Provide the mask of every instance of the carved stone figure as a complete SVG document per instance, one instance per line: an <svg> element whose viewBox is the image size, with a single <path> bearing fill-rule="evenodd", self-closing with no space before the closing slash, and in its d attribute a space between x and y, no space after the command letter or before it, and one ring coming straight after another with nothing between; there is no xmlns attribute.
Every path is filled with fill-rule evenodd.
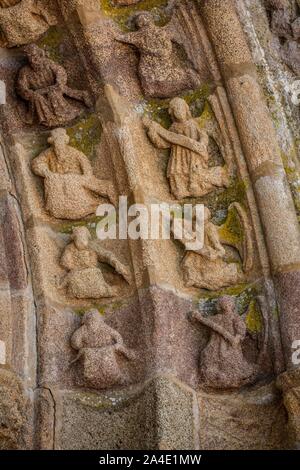
<svg viewBox="0 0 300 470"><path fill-rule="evenodd" d="M69 145L69 138L65 129L59 128L52 131L48 141L52 146L44 151L32 161L32 171L37 175L44 178L45 198L45 208L51 216L56 218L76 220L84 217L95 212L99 204L99 195L113 200L113 186L109 181L97 179L93 174L93 169L88 159L83 153Z"/></svg>
<svg viewBox="0 0 300 470"><path fill-rule="evenodd" d="M300 42L299 44L300 36L300 2L290 2L287 0L266 0L267 7L271 9L271 28L274 34L276 34L281 40L281 55L282 59L291 69L295 74L300 75Z"/></svg>
<svg viewBox="0 0 300 470"><path fill-rule="evenodd" d="M193 251L189 250L185 255L181 264L186 287L195 287L214 291L244 282L245 277L238 263L232 262L225 262L226 252L223 244L232 246L238 250L243 258L243 270L246 272L250 270L252 265L253 248L249 228L244 211L239 204L234 204L230 207L235 207L238 212L245 234L243 243L240 247L228 241L222 240L220 234L222 227L218 227L211 222L211 214L209 209L205 208L204 215L204 245L202 249ZM190 245L193 235L185 231L181 241L184 246Z"/></svg>
<svg viewBox="0 0 300 470"><path fill-rule="evenodd" d="M172 37L169 28L160 27L155 24L151 14L147 12L143 12L136 15L135 21L138 31L124 34L119 34L115 39L121 42L135 46L139 50L140 57L138 71L143 91L146 97L166 98L175 96L186 90L194 89L200 86L200 80L195 70L181 60L174 50L173 46Z"/></svg>
<svg viewBox="0 0 300 470"><path fill-rule="evenodd" d="M92 298L94 299L117 296L119 292L118 286L110 286L106 281L102 272L100 262L110 265L129 285L131 282L131 274L127 267L122 264L113 253L101 247L99 240L92 240L89 230L85 227L78 227L73 229L72 241L66 247L60 261L61 266L69 272L62 281L60 288L66 287L69 295L79 299L87 299Z"/></svg>
<svg viewBox="0 0 300 470"><path fill-rule="evenodd" d="M29 63L20 69L17 81L17 94L29 103L29 109L24 121L29 124L33 123L36 116L39 124L49 127L56 127L67 124L81 114L82 110L65 98L68 98L82 102L89 108L92 104L88 91L76 90L67 86L67 82L68 78L65 69L60 65L49 59L44 51L35 45L30 45L25 47L25 51L27 55Z"/></svg>
<svg viewBox="0 0 300 470"><path fill-rule="evenodd" d="M248 363L243 354L242 343L246 336L247 331L245 323L237 314L235 310L235 303L234 299L228 296L224 296L219 300L217 308L219 313L211 318L204 317L200 312L193 312L192 317L195 320L208 327L211 331L211 335L208 344L201 355L200 366L201 381L202 385L213 388L223 389L230 388L237 388L251 382L255 375L256 370L255 365Z"/></svg>
<svg viewBox="0 0 300 470"><path fill-rule="evenodd" d="M14 374L10 370L1 368L0 371L0 450L12 450L21 449L24 445L22 433L26 420L26 412L28 409L28 402L25 395L24 388L20 379Z"/></svg>
<svg viewBox="0 0 300 470"><path fill-rule="evenodd" d="M80 360L83 367L83 376L86 385L98 389L102 389L118 385L123 385L127 383L129 379L128 368L128 363L135 359L135 353L124 345L122 336L115 330L106 324L97 310L91 310L83 316L82 325L79 329L75 331L71 339L71 344L73 348L79 352L77 357L74 362Z"/></svg>
<svg viewBox="0 0 300 470"><path fill-rule="evenodd" d="M50 28L49 27L56 24L57 20L51 8L51 4L42 0L0 0L0 28L1 32L0 37L0 47L12 47L27 44L37 39Z"/></svg>
<svg viewBox="0 0 300 470"><path fill-rule="evenodd" d="M171 148L171 154L167 174L170 184L172 194L179 200L186 197L200 197L205 195L220 187L227 187L229 184L229 179L226 167L215 167L209 168L209 154L208 150L209 140L208 134L203 130L201 130L196 120L192 118L188 104L182 98L175 98L170 101L169 112L173 121L171 127L167 130L157 123L146 118L142 119L146 128L150 139L157 148Z"/></svg>

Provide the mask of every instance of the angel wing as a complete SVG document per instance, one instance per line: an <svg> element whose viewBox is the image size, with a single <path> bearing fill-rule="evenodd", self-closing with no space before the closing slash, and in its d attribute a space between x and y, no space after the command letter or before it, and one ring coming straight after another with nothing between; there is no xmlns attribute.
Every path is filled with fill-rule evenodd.
<svg viewBox="0 0 300 470"><path fill-rule="evenodd" d="M168 24L164 27L172 41L182 46L186 53L189 60L203 81L206 81L212 78L216 79L219 75L218 68L213 59L213 55L209 41L206 35L204 26L198 10L195 4L186 0L177 0L173 3L172 12L172 17Z"/></svg>
<svg viewBox="0 0 300 470"><path fill-rule="evenodd" d="M253 256L254 252L253 250L252 231L247 214L240 204L235 202L230 205L228 211L228 216L226 221L219 229L220 240L222 244L234 247L238 251L243 262L243 269L245 273L249 272L253 266Z"/></svg>

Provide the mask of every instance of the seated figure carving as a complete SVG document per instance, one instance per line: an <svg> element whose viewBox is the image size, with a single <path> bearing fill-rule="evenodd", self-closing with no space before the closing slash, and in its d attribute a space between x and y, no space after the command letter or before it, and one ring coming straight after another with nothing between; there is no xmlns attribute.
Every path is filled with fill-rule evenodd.
<svg viewBox="0 0 300 470"><path fill-rule="evenodd" d="M220 187L227 187L229 184L229 179L226 167L217 166L209 168L209 154L208 150L209 140L208 134L203 130L201 130L196 120L192 118L188 104L182 98L175 98L170 101L169 112L173 121L171 127L167 130L157 123L146 118L143 119L144 124L147 129L149 138L156 147L163 149L171 148L171 154L167 174L170 184L172 194L179 200L188 197L200 197L205 195Z"/></svg>
<svg viewBox="0 0 300 470"><path fill-rule="evenodd" d="M63 67L47 57L46 52L35 45L30 45L25 47L25 51L27 55L29 63L21 68L17 80L17 94L30 104L25 120L26 124L32 124L37 117L39 124L49 127L57 127L66 124L76 118L82 113L82 109L72 103L67 98L83 103L89 108L92 104L88 91L71 89L67 84L68 79L67 73Z"/></svg>
<svg viewBox="0 0 300 470"><path fill-rule="evenodd" d="M237 247L232 242L232 247L243 252L243 270L242 270L237 262L226 262L226 252L220 236L220 228L211 222L211 213L205 206L204 217L204 245L202 249L193 251L189 249L186 253L181 264L186 287L195 287L215 291L234 285L239 284L245 281L244 271L249 271L252 266L253 247L249 230L249 226L246 221L245 213L239 205L235 203L235 206L240 213L245 233L243 247ZM180 241L185 247L190 246L193 235L184 231L184 235ZM226 241L227 246L231 243Z"/></svg>
<svg viewBox="0 0 300 470"><path fill-rule="evenodd" d="M58 22L50 3L43 0L0 0L0 47L13 47L28 44L37 39L48 30L49 27L54 25Z"/></svg>
<svg viewBox="0 0 300 470"><path fill-rule="evenodd" d="M68 272L60 284L60 288L67 288L68 295L80 299L92 299L107 298L117 296L119 292L119 287L109 285L106 281L102 272L100 263L104 263L112 267L119 276L129 284L131 283L131 274L128 268L119 261L114 253L102 248L99 240L92 240L89 230L85 227L78 227L73 229L72 241L65 248L60 261L60 265Z"/></svg>
<svg viewBox="0 0 300 470"><path fill-rule="evenodd" d="M200 80L195 70L181 60L174 50L173 45L173 39L168 28L156 26L151 14L147 12L141 12L135 16L135 23L138 29L137 31L124 34L120 34L115 37L117 41L132 45L138 49L140 56L138 70L140 80L143 91L146 97L166 98L175 96L186 90L194 89L200 86Z"/></svg>
<svg viewBox="0 0 300 470"><path fill-rule="evenodd" d="M125 385L129 380L129 373L128 368L129 362L135 359L135 353L124 345L122 336L113 328L107 325L97 310L92 310L83 315L82 324L79 329L74 332L71 339L71 345L75 350L79 351L78 355L74 362L80 360L83 368L83 376L85 385L98 389L102 389L118 385Z"/></svg>
<svg viewBox="0 0 300 470"><path fill-rule="evenodd" d="M234 299L228 296L220 298L217 306L218 314L210 318L205 317L198 311L192 313L192 319L197 321L211 330L211 335L208 343L201 355L200 365L201 385L218 389L238 388L253 381L256 375L257 369L255 364L251 364L245 359L242 348L242 343L246 336L247 332L245 322L236 312Z"/></svg>
<svg viewBox="0 0 300 470"><path fill-rule="evenodd" d="M93 169L88 159L83 153L69 145L69 138L64 128L59 128L51 131L51 135L47 141L52 145L32 161L32 171L37 175L44 178L45 200L45 208L51 216L56 218L76 220L82 218L95 212L99 204L99 195L113 200L113 188L112 183L106 180L97 179L93 174Z"/></svg>

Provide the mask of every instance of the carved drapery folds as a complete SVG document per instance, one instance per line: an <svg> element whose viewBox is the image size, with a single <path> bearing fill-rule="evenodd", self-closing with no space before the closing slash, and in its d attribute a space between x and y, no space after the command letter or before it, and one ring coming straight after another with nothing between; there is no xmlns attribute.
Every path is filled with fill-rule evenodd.
<svg viewBox="0 0 300 470"><path fill-rule="evenodd" d="M229 176L226 168L222 167L215 167L209 168L209 154L208 150L209 142L209 136L205 130L201 130L196 120L193 119L187 103L182 98L175 98L170 102L169 111L173 121L171 127L167 130L157 123L146 118L144 118L143 122L150 139L156 147L164 149L172 149L168 166L167 176L169 180L172 194L179 200L189 197L199 197L204 196L216 189L229 186Z"/></svg>
<svg viewBox="0 0 300 470"><path fill-rule="evenodd" d="M235 212L241 226L243 233L243 239L242 243L234 243L227 240L222 240L222 236L223 226L218 227L211 222L211 214L209 209L205 208L204 213L204 245L202 249L194 251L190 249L187 250L181 264L186 285L214 291L217 291L230 286L243 283L246 279L244 274L250 271L253 266L253 247L251 237L251 229L245 213L240 204L233 204L229 209ZM226 251L224 245L230 246L238 251L242 260L241 268L237 262L228 262L226 259ZM188 246L193 238L193 234L189 233L185 233L181 241L185 247Z"/></svg>
<svg viewBox="0 0 300 470"><path fill-rule="evenodd" d="M114 253L102 248L100 240L92 241L89 230L85 227L77 227L73 232L73 240L64 250L60 263L62 267L68 271L61 284L61 288L66 287L70 296L82 299L112 297L117 295L119 290L117 286L109 286L105 280L99 262L105 263L114 268L116 273L125 281L130 285L131 279L131 275L129 269L118 260Z"/></svg>
<svg viewBox="0 0 300 470"><path fill-rule="evenodd" d="M144 12L137 15L135 19L135 23L138 31L117 36L117 40L134 46L138 49L140 57L139 61L138 72L143 91L146 97L154 97L163 98L175 96L183 91L197 88L200 84L200 80L196 72L192 67L182 63L174 51L172 41L174 37L171 32L170 24L164 28L155 25L154 21L151 14Z"/></svg>
<svg viewBox="0 0 300 470"><path fill-rule="evenodd" d="M50 28L49 27L56 24L57 20L52 2L41 0L1 0L0 5L0 26L1 30L0 39L0 43L1 47L12 47L27 44L37 39Z"/></svg>
<svg viewBox="0 0 300 470"><path fill-rule="evenodd" d="M260 358L265 352L268 339L265 333L257 364L251 363L245 358L243 350L243 343L246 337L247 329L244 318L238 315L236 310L235 301L232 297L225 296L218 299L217 310L217 314L212 317L205 317L198 311L192 313L191 320L199 323L210 329L211 333L209 341L207 345L202 352L199 366L201 386L210 388L229 389L237 388L252 383L256 380L259 367ZM266 334L266 324L264 330Z"/></svg>
<svg viewBox="0 0 300 470"><path fill-rule="evenodd" d="M87 386L99 389L108 388L127 384L130 379L129 370L130 364L136 357L134 351L126 347L122 337L118 331L107 325L97 310L91 310L84 315L81 327L73 333L71 340L71 346L79 352L74 362L79 361L82 365L85 382Z"/></svg>
<svg viewBox="0 0 300 470"><path fill-rule="evenodd" d="M73 419L68 396L74 392L73 408L79 423L101 411L101 426L108 408L106 396L121 394L126 397L117 411L120 417L124 407L126 427L131 418L129 391L154 404L155 432L158 437L157 426L162 426L166 440L162 439L156 447L174 448L180 445L169 439L177 425L177 416L191 415L193 437L184 448L195 446L199 415L195 416L199 400L219 400L228 393L228 400L240 400L241 388L249 394L248 411L252 397L256 400L253 384L262 389L262 378L271 381L282 367L282 355L269 250L278 260L287 247L275 251L279 238L270 201L274 193L279 201L284 183L271 124L248 56L232 21L232 3L227 0L160 2L142 11L138 1L86 2L58 1L62 31L40 48L35 43L25 48L28 61L25 66L20 55L5 69L8 91L8 106L1 110L9 135L7 150L21 201L34 287L39 350L39 386L49 390L45 422L52 423L52 446L64 448L70 442L61 438L65 424ZM186 204L204 204L204 244L202 248L189 249L195 235L186 228L180 240L175 230L164 240L134 239L97 240L97 208L102 201L118 209L117 196L127 196L128 205L143 204L141 211L155 203L167 202L181 208ZM142 387L163 374L177 398L170 401L164 385L146 393ZM296 17L284 39L295 42L297 33ZM2 13L25 3L9 4L0 0L0 27ZM216 15L227 4L230 16L222 15L215 25L211 7ZM93 394L105 404L88 412ZM115 417L114 397L109 406L109 424ZM9 45L18 44L12 33L5 33ZM258 309L256 300L262 296L265 310ZM21 100L27 111L25 117L19 113ZM97 394L87 393L83 388L99 390ZM86 411L77 413L79 400ZM281 4L273 3L272 8L283 10ZM142 408L142 419L150 419ZM35 11L36 20L40 26L40 15ZM191 320L187 314L196 308ZM40 5L39 0L26 5Z"/></svg>
<svg viewBox="0 0 300 470"><path fill-rule="evenodd" d="M38 176L44 178L45 208L52 217L64 219L78 220L91 214L94 214L99 204L99 196L107 197L111 202L113 199L113 188L112 183L106 180L99 180L93 174L93 170L90 162L86 156L81 152L69 145L69 138L65 129L59 128L52 131L48 141L52 146L43 152L32 161L32 171Z"/></svg>
<svg viewBox="0 0 300 470"><path fill-rule="evenodd" d="M17 81L17 94L28 103L28 110L24 119L25 123L32 124L36 118L38 123L47 127L56 127L61 125L65 125L76 118L82 113L82 109L75 105L74 101L82 102L89 108L92 104L88 92L70 88L67 84L68 78L65 69L61 66L48 58L43 50L34 45L28 45L25 50L29 63L20 69ZM73 100L73 103L69 101Z"/></svg>

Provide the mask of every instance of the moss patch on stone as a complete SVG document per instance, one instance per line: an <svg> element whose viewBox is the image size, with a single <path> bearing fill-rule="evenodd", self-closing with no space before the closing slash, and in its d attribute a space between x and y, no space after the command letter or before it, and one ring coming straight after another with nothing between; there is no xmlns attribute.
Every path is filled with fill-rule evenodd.
<svg viewBox="0 0 300 470"><path fill-rule="evenodd" d="M70 138L70 145L84 153L88 158L93 159L95 155L95 150L96 146L100 143L102 131L102 127L98 117L94 114L92 114L86 117L85 117L71 127L67 128L67 132Z"/></svg>
<svg viewBox="0 0 300 470"><path fill-rule="evenodd" d="M168 14L165 9L168 4L168 0L143 0L135 5L125 6L114 6L112 0L99 0L102 10L106 15L114 20L119 26L123 31L128 31L133 29L131 24L129 20L132 15L140 11L151 11L157 24L160 25L165 25L170 18Z"/></svg>
<svg viewBox="0 0 300 470"><path fill-rule="evenodd" d="M211 314L211 315L216 313L216 305L220 297L227 295L235 297L236 301L236 308L239 315L242 315L246 312L247 308L252 308L251 303L256 303L256 299L261 291L261 286L257 283L251 283L249 284L243 284L224 289L220 291L216 292L209 292L201 291L198 296L197 303L200 310L207 314ZM253 317L254 312L250 313ZM257 305L254 307L257 308Z"/></svg>
<svg viewBox="0 0 300 470"><path fill-rule="evenodd" d="M65 33L62 27L52 26L48 30L45 34L37 43L39 47L45 50L50 58L55 61L61 63L63 62L63 57L61 53L60 49Z"/></svg>
<svg viewBox="0 0 300 470"><path fill-rule="evenodd" d="M246 319L246 325L249 332L254 333L260 333L263 329L263 321L261 313L256 300L252 300L249 305L247 314Z"/></svg>
<svg viewBox="0 0 300 470"><path fill-rule="evenodd" d="M244 239L245 234L238 215L236 209L233 208L228 211L228 215L225 224L223 224L220 230L220 234L223 240L225 240L232 245L236 246L242 243Z"/></svg>
<svg viewBox="0 0 300 470"><path fill-rule="evenodd" d="M207 121L213 118L212 110L207 100L212 90L210 83L206 83L196 90L181 94L181 96L189 105L194 118L198 118L198 120L200 127L204 127ZM144 115L148 116L153 120L157 122L165 128L169 128L172 123L168 110L171 99L150 99L144 101L142 104Z"/></svg>

